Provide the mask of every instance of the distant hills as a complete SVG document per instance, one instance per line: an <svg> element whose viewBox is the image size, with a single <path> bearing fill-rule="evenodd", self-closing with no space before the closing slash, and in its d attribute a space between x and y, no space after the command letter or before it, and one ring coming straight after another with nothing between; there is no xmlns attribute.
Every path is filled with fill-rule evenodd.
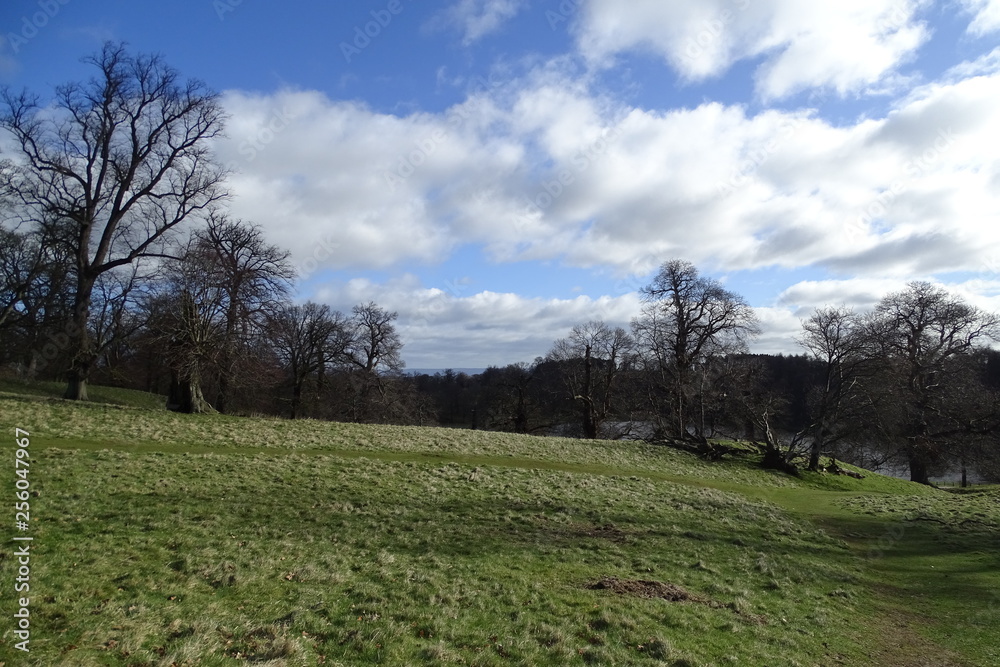
<svg viewBox="0 0 1000 667"><path fill-rule="evenodd" d="M404 372L408 375L412 375L417 376L426 374L432 376L439 373L443 375L447 369L441 368L407 368ZM480 374L486 370L485 368L453 368L451 369L456 375L462 373L469 375L475 375Z"/></svg>

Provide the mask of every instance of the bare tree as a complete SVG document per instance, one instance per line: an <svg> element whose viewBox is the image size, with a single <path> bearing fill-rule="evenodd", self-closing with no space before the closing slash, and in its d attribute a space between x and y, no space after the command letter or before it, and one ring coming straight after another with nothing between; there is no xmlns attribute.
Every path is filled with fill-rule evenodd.
<svg viewBox="0 0 1000 667"><path fill-rule="evenodd" d="M665 407L673 413L666 425L675 437L688 438L690 426L698 430L700 422L692 414L693 399L699 388L696 375L697 366L714 356L745 351L747 342L759 333L757 319L753 310L740 295L725 289L717 281L700 276L693 264L680 260L671 260L664 264L651 284L642 290L648 304L642 316L633 322L633 329L650 383L648 390L656 415Z"/></svg>
<svg viewBox="0 0 1000 667"><path fill-rule="evenodd" d="M180 412L191 413L216 412L203 395L202 384L206 373L217 361L222 341L225 305L218 287L213 281L205 279L205 273L213 264L213 251L192 238L181 257L165 265L165 278L160 284L161 292L151 301L151 327L156 333L155 339L164 351L164 359L171 372L171 385L167 408Z"/></svg>
<svg viewBox="0 0 1000 667"><path fill-rule="evenodd" d="M355 335L348 351L349 359L355 366L369 374L375 374L381 371L397 371L402 369L404 365L401 357L402 343L393 323L398 317L398 313L385 310L373 302L356 306L352 310L352 321Z"/></svg>
<svg viewBox="0 0 1000 667"><path fill-rule="evenodd" d="M803 333L797 341L810 356L822 364L822 377L810 400L810 423L804 432L810 440L808 469L818 471L822 451L843 439L857 435L859 427L871 422L864 419L869 403L865 382L870 376L871 363L866 353L868 345L861 321L850 308L818 308L803 324ZM869 438L875 436L874 431L868 431Z"/></svg>
<svg viewBox="0 0 1000 667"><path fill-rule="evenodd" d="M573 401L577 403L581 412L581 425L585 438L595 439L599 436L603 423L619 409L618 400L621 394L621 377L630 364L633 347L633 339L623 328L612 328L602 321L591 321L585 324L575 326L568 337L557 341L546 358L559 364L565 384Z"/></svg>
<svg viewBox="0 0 1000 667"><path fill-rule="evenodd" d="M315 374L318 385L322 385L324 373L328 364L343 358L350 341L349 323L339 311L331 311L329 306L308 302L303 305L287 305L270 318L270 336L278 356L289 372L292 387L291 418L294 419L301 415L303 395L307 380Z"/></svg>
<svg viewBox="0 0 1000 667"><path fill-rule="evenodd" d="M387 311L373 302L353 307L351 319L352 337L346 351L346 358L355 371L352 375L356 402L352 414L353 421L383 421L386 415L385 405L391 400L388 386L382 375L402 372L404 365L401 355L403 344L393 323L398 317L398 313ZM376 404L382 404L383 409L379 410Z"/></svg>
<svg viewBox="0 0 1000 667"><path fill-rule="evenodd" d="M543 427L534 417L537 411L536 398L531 390L538 380L536 373L539 365L536 360L535 364L520 363L510 364L502 368L490 367L481 375L484 386L483 406L485 410L484 420L486 427L519 433L528 433Z"/></svg>
<svg viewBox="0 0 1000 667"><path fill-rule="evenodd" d="M905 290L885 296L876 308L868 324L868 333L873 343L873 352L881 362L880 384L884 392L892 392L900 404L898 421L894 426L895 435L908 461L912 481L928 484L932 467L947 457L949 444L957 438L985 432L996 427L988 413L971 419L965 395L970 391L968 383L976 380L974 373L970 373L965 359L980 346L1000 336L1000 320L996 315L984 312L949 294L941 288L926 282L910 282Z"/></svg>
<svg viewBox="0 0 1000 667"><path fill-rule="evenodd" d="M802 442L801 433L784 439L777 431L774 424L786 408L787 398L774 390L767 370L759 357L744 356L733 360L732 374L736 381L728 403L733 414L743 421L745 435L762 453L761 465L765 468L779 470L791 474L798 474L793 460L799 456Z"/></svg>
<svg viewBox="0 0 1000 667"><path fill-rule="evenodd" d="M138 265L130 265L101 274L95 283L90 331L95 351L103 361L105 369L122 385L128 382L118 367L129 354L133 338L148 322L149 310L142 307L142 303L150 298L149 288L156 277L140 274Z"/></svg>
<svg viewBox="0 0 1000 667"><path fill-rule="evenodd" d="M0 328L7 322L23 302L28 292L44 271L46 267L44 246L30 234L22 234L0 227Z"/></svg>
<svg viewBox="0 0 1000 667"><path fill-rule="evenodd" d="M238 220L232 220L223 214L215 212L209 217L207 226L196 231L194 235L199 251L196 256L202 259L202 280L214 287L219 301L222 320L216 371L218 378L218 391L215 406L220 412L226 412L233 383L239 384L245 370L253 366L251 357L256 349L255 341L261 337L268 319L282 308L296 274L289 261L290 252L267 243L260 226Z"/></svg>
<svg viewBox="0 0 1000 667"><path fill-rule="evenodd" d="M16 362L24 377L31 377L64 357L68 339L64 331L69 309L65 295L67 284L72 278L66 250L38 229L23 233L0 228L0 344L5 360Z"/></svg>
<svg viewBox="0 0 1000 667"><path fill-rule="evenodd" d="M88 329L92 295L97 278L110 270L164 254L162 245L183 221L222 198L224 172L211 161L209 142L221 134L224 116L216 94L197 81L181 82L178 73L157 56L130 55L123 44L107 43L99 53L84 60L99 71L88 83L71 83L57 88L52 103L43 105L35 95L4 90L0 125L19 150L7 183L28 220L55 220L72 255L74 274L72 320L67 329L73 347L66 398L86 400L87 384L96 354Z"/></svg>

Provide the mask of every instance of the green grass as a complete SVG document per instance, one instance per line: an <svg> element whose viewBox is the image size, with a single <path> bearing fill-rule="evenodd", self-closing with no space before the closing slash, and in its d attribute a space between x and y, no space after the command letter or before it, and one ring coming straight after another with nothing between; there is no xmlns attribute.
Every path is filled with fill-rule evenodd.
<svg viewBox="0 0 1000 667"><path fill-rule="evenodd" d="M12 623L0 628L0 663L48 665L439 665L653 665L1000 664L993 637L1000 635L1000 580L995 541L1000 522L1000 491L955 495L872 474L863 479L808 474L799 479L757 469L752 461L704 462L685 453L633 443L598 443L464 431L177 415L163 411L0 395L0 422L12 448L15 425L32 433L32 630L30 661L13 649ZM12 582L16 566L10 541L0 546L0 582ZM686 590L690 599L675 602L653 595L668 585ZM594 586L601 581L632 581L618 591ZM10 619L14 611L7 595L2 616ZM13 462L6 487L13 490Z"/></svg>
<svg viewBox="0 0 1000 667"><path fill-rule="evenodd" d="M151 410L165 410L166 397L160 395L134 390L100 386L88 386L88 393L89 399L95 403L143 408ZM66 389L66 384L59 382L46 382L26 381L8 377L0 377L0 396L10 397L25 396L48 398L62 398Z"/></svg>

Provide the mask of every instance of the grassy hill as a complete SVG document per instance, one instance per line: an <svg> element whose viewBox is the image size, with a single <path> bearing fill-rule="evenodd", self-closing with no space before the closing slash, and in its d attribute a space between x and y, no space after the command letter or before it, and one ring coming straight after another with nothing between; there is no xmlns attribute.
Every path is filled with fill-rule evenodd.
<svg viewBox="0 0 1000 667"><path fill-rule="evenodd" d="M0 627L0 663L49 665L448 665L1000 665L1000 572L995 538L1000 527L1000 492L955 495L872 474L861 480L808 474L799 479L758 469L751 459L709 464L685 453L638 443L594 442L445 429L389 427L172 414L119 391L112 404L73 404L0 386L0 421L12 451L15 427L30 431L31 530L31 653L16 652L12 621ZM0 577L9 587L18 574L13 541L0 545ZM8 456L7 488L14 494L14 456ZM16 611L5 595L5 618Z"/></svg>
<svg viewBox="0 0 1000 667"><path fill-rule="evenodd" d="M152 410L165 410L166 397L146 392L111 387L97 386L89 386L89 398L96 403L144 408ZM62 397L66 389L66 382L46 382L26 381L8 377L0 377L0 396L30 396L56 399Z"/></svg>

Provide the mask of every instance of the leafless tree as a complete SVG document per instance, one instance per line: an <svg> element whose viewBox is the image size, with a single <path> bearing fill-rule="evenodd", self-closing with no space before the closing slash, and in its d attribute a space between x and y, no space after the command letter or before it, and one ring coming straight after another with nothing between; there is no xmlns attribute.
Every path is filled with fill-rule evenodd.
<svg viewBox="0 0 1000 667"><path fill-rule="evenodd" d="M224 318L226 305L217 284L205 278L206 267L212 267L214 259L212 250L192 239L179 259L167 263L164 268L165 278L160 284L160 293L151 300L150 327L156 332L154 340L164 351L163 358L171 372L171 385L167 408L180 412L191 413L216 412L203 394L202 385L206 372L217 363L224 333Z"/></svg>
<svg viewBox="0 0 1000 667"><path fill-rule="evenodd" d="M129 55L124 44L107 43L100 52L84 61L97 69L97 75L86 83L72 83L57 87L52 102L44 105L35 94L3 91L0 124L18 150L5 180L27 220L54 221L71 253L75 283L72 287L72 320L67 328L73 347L66 398L86 400L87 384L97 354L88 330L93 290L99 276L111 270L164 254L163 244L184 221L223 198L224 171L211 160L210 142L222 133L224 114L216 95L198 81L181 82L178 73L157 56Z"/></svg>
<svg viewBox="0 0 1000 667"><path fill-rule="evenodd" d="M504 367L490 367L482 374L482 380L485 387L483 405L485 410L484 423L487 428L522 433L528 433L546 426L555 426L550 423L543 425L536 419L537 407L532 389L537 383L538 377L536 373L540 364L536 363L528 364L523 362L511 364Z"/></svg>
<svg viewBox="0 0 1000 667"><path fill-rule="evenodd" d="M558 363L571 398L577 403L581 412L581 424L585 438L597 439L606 420L623 407L619 403L622 376L629 367L634 345L631 336L622 328L613 328L600 321L591 321L585 324L575 326L568 337L557 341L546 358Z"/></svg>
<svg viewBox="0 0 1000 667"><path fill-rule="evenodd" d="M975 416L968 410L968 383L974 380L965 360L979 347L1000 336L1000 320L996 315L982 311L949 294L941 288L926 282L910 282L905 290L888 295L880 301L867 325L873 348L872 353L881 361L880 384L885 392L891 392L899 402L899 421L894 425L895 435L907 458L912 481L928 484L931 468L948 455L948 445L956 439L996 428L989 413Z"/></svg>
<svg viewBox="0 0 1000 667"><path fill-rule="evenodd" d="M787 397L774 390L766 369L760 358L744 356L731 360L735 391L731 391L727 402L733 417L743 422L745 437L759 449L762 455L761 465L766 468L779 470L792 474L797 474L797 468L793 461L801 453L802 443L801 433L784 438L775 427L776 421L786 408Z"/></svg>
<svg viewBox="0 0 1000 667"><path fill-rule="evenodd" d="M822 377L810 397L810 422L804 432L810 441L808 468L814 471L818 470L821 456L825 449L835 445L844 438L859 437L876 438L878 429L870 429L871 421L865 417L871 414L872 396L868 391L873 369L867 352L869 344L865 337L863 322L853 311L845 307L829 307L818 309L802 323L803 333L797 341L811 357L822 364Z"/></svg>
<svg viewBox="0 0 1000 667"><path fill-rule="evenodd" d="M326 305L308 302L303 305L286 305L270 318L270 338L279 358L288 370L292 384L291 418L295 419L301 415L304 388L310 377L314 375L321 390L328 365L343 359L351 339L348 320L338 311L333 311Z"/></svg>
<svg viewBox="0 0 1000 667"><path fill-rule="evenodd" d="M644 313L633 322L633 330L649 382L648 391L651 403L658 417L665 407L672 415L664 424L675 438L688 438L690 426L697 430L700 422L694 418L692 403L699 388L696 371L698 365L713 357L745 351L747 342L759 333L757 319L753 310L741 296L724 288L715 280L701 277L692 263L672 259L664 264L651 284L642 290L647 303Z"/></svg>
<svg viewBox="0 0 1000 667"><path fill-rule="evenodd" d="M68 282L73 280L66 250L38 229L22 233L0 227L0 344L5 360L15 362L25 377L33 377L52 363L55 367L63 357L69 341L64 331L69 308L65 294Z"/></svg>
<svg viewBox="0 0 1000 667"><path fill-rule="evenodd" d="M45 270L45 249L32 235L22 234L0 227L0 329L8 321L22 303L31 287Z"/></svg>
<svg viewBox="0 0 1000 667"><path fill-rule="evenodd" d="M282 307L296 275L289 261L290 252L267 243L260 226L239 220L232 220L223 214L214 211L209 217L207 225L193 233L198 251L193 255L201 260L201 278L215 289L222 320L216 371L218 378L218 391L215 406L220 412L227 412L232 385L255 380L246 376L246 370L253 367L252 357L269 318Z"/></svg>
<svg viewBox="0 0 1000 667"><path fill-rule="evenodd" d="M398 313L387 311L373 302L354 306L350 320L352 333L351 341L346 350L346 359L355 372L350 375L355 399L350 418L355 421L384 421L388 413L387 406L393 399L384 375L399 374L405 365L401 357L403 343L393 323L398 317Z"/></svg>
<svg viewBox="0 0 1000 667"><path fill-rule="evenodd" d="M405 367L401 358L402 343L393 323L398 317L398 313L385 310L373 302L356 306L352 310L352 321L354 332L353 340L348 351L348 356L351 363L368 374L375 374L381 371L397 371Z"/></svg>

